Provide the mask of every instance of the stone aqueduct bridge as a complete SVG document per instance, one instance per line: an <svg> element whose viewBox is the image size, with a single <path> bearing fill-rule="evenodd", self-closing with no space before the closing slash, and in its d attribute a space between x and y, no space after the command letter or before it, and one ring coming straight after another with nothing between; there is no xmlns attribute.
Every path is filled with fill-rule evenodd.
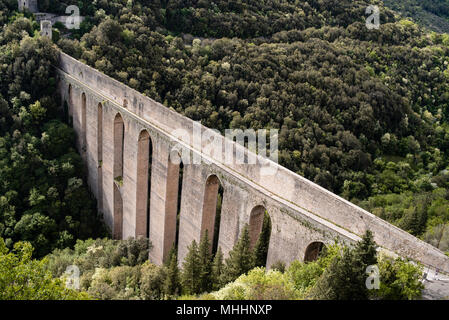
<svg viewBox="0 0 449 320"><path fill-rule="evenodd" d="M87 165L89 184L98 201L98 205L115 238L149 236L153 246L149 258L158 265L164 261L178 236L178 259L182 262L192 241L198 241L206 229L213 235L218 189L223 189L218 241L226 257L236 242L245 224L249 224L252 244L258 238L265 210L270 214L272 228L267 260L267 267L280 260L288 263L295 259L304 260L313 259L322 243L332 242L336 239L346 243L357 242L367 229L372 230L376 242L385 250L449 273L449 258L435 248L298 175L270 161L264 161L257 155L258 163L254 165L231 164L223 162L224 157L197 149L192 141L194 135L178 137L171 133L181 128L191 133L196 123L111 78L61 52L57 72L62 103L66 102L78 137L78 147ZM185 164L181 171L179 161L172 160L173 146L183 146L182 153L188 152L201 157L201 164ZM202 132L239 150L244 147L200 125ZM264 176L262 170L268 164L277 170L275 176ZM178 193L181 192L179 226L177 220ZM177 184L181 175L183 184Z"/></svg>

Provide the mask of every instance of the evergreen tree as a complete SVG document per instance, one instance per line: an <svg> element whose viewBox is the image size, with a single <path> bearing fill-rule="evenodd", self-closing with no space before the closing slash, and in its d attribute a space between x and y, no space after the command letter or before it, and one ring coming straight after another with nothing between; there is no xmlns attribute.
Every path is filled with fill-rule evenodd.
<svg viewBox="0 0 449 320"><path fill-rule="evenodd" d="M377 247L374 241L372 232L369 230L367 230L361 241L356 244L355 250L355 254L359 259L360 263L360 267L364 272L368 266L373 265L377 263Z"/></svg>
<svg viewBox="0 0 449 320"><path fill-rule="evenodd" d="M367 299L367 290L365 286L365 273L360 271L354 249L344 247L342 257L336 257L325 271L311 291L310 294L310 298L321 300L363 300Z"/></svg>
<svg viewBox="0 0 449 320"><path fill-rule="evenodd" d="M376 245L373 239L373 234L368 230L361 241L356 244L354 248L345 247L341 257L336 257L317 282L315 286L310 293L310 297L314 299L337 300L366 300L369 296L369 292L366 286L366 277L367 279L366 268L370 265L377 264L376 251Z"/></svg>
<svg viewBox="0 0 449 320"><path fill-rule="evenodd" d="M184 293L187 294L196 294L200 293L201 285L200 279L201 265L197 243L194 239L191 244L188 248L188 253L183 264L183 269L181 277L181 281Z"/></svg>
<svg viewBox="0 0 449 320"><path fill-rule="evenodd" d="M224 283L231 282L235 280L241 275L246 273L254 267L254 257L253 252L250 247L250 239L249 234L248 225L245 225L240 238L232 250L230 251L228 259L226 259L226 264L224 269L223 278L222 278Z"/></svg>
<svg viewBox="0 0 449 320"><path fill-rule="evenodd" d="M211 243L209 239L208 230L206 230L199 247L199 259L200 273L199 277L200 283L200 292L207 292L211 290L212 286L211 280L212 266L212 262Z"/></svg>
<svg viewBox="0 0 449 320"><path fill-rule="evenodd" d="M255 267L265 267L266 265L268 251L270 238L271 234L271 220L267 212L265 211L262 230L258 240L255 246L254 251Z"/></svg>
<svg viewBox="0 0 449 320"><path fill-rule="evenodd" d="M217 290L221 288L222 286L222 277L224 266L223 258L223 254L221 248L219 246L218 250L215 255L212 265L211 280L212 290Z"/></svg>
<svg viewBox="0 0 449 320"><path fill-rule="evenodd" d="M167 270L166 277L164 283L164 293L168 296L177 296L180 292L181 287L180 283L179 274L179 270L177 262L177 256L175 247L173 247L170 252L169 258L165 267Z"/></svg>

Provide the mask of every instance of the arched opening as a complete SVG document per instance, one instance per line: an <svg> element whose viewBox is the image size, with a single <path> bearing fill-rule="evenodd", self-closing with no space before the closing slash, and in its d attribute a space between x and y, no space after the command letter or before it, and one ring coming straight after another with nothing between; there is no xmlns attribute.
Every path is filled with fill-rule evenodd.
<svg viewBox="0 0 449 320"><path fill-rule="evenodd" d="M256 266L261 266L265 267L266 265L271 234L271 219L265 207L261 206L256 206L251 212L249 225L250 247L254 250L255 256L255 260Z"/></svg>
<svg viewBox="0 0 449 320"><path fill-rule="evenodd" d="M114 185L114 212L113 233L113 238L117 240L121 240L123 236L123 202L121 194L119 189L117 185L115 183Z"/></svg>
<svg viewBox="0 0 449 320"><path fill-rule="evenodd" d="M123 180L123 161L124 139L124 122L120 114L117 114L114 121L114 175L114 179L119 180Z"/></svg>
<svg viewBox="0 0 449 320"><path fill-rule="evenodd" d="M175 247L178 248L179 240L179 234L180 218L181 214L182 196L183 185L184 167L182 160L180 160L179 168L178 189L177 199L176 204L177 202L177 208L176 213L177 211L176 220L176 232L175 243Z"/></svg>
<svg viewBox="0 0 449 320"><path fill-rule="evenodd" d="M140 133L138 142L137 171L137 182L136 213L136 237L144 237L149 238L149 224L151 184L151 176L152 158L153 148L151 138L147 130L144 130Z"/></svg>
<svg viewBox="0 0 449 320"><path fill-rule="evenodd" d="M304 262L311 262L316 261L323 250L324 246L324 243L322 242L312 242L312 243L308 245L306 249L304 258Z"/></svg>
<svg viewBox="0 0 449 320"><path fill-rule="evenodd" d="M220 224L221 212L221 205L223 193L223 189L221 185L220 181L216 175L210 175L206 181L204 196L202 215L201 236L202 239L207 229L209 239L211 242L211 251L214 255L218 248L218 241Z"/></svg>
<svg viewBox="0 0 449 320"><path fill-rule="evenodd" d="M81 118L81 147L83 152L85 153L87 149L87 143L86 126L87 128L86 119L86 94L84 93L82 93L82 99Z"/></svg>
<svg viewBox="0 0 449 320"><path fill-rule="evenodd" d="M98 156L97 154L98 162L98 206L100 212L103 208L103 172L102 168L103 164L103 110L102 105L103 104L99 103L97 109L97 150Z"/></svg>
<svg viewBox="0 0 449 320"><path fill-rule="evenodd" d="M266 210L263 206L256 206L251 212L250 216L249 227L249 231L251 248L254 248L256 244L262 230L264 217Z"/></svg>
<svg viewBox="0 0 449 320"><path fill-rule="evenodd" d="M68 111L69 117L68 119L69 125L73 125L73 107L72 90L72 86L73 85L69 84L68 93Z"/></svg>
<svg viewBox="0 0 449 320"><path fill-rule="evenodd" d="M67 100L64 100L63 107L64 120L66 124L70 125L70 120L69 109Z"/></svg>
<svg viewBox="0 0 449 320"><path fill-rule="evenodd" d="M113 169L114 183L114 228L113 233L115 239L122 239L123 212L123 203L121 194L119 188L121 188L123 184L123 168L124 134L124 123L122 118L120 114L117 114L114 120L114 165Z"/></svg>
<svg viewBox="0 0 449 320"><path fill-rule="evenodd" d="M179 237L179 224L181 207L182 191L182 186L184 167L180 155L170 153L168 164L167 179L166 202L166 207L164 241L164 262L168 255L169 251L174 247L177 249Z"/></svg>

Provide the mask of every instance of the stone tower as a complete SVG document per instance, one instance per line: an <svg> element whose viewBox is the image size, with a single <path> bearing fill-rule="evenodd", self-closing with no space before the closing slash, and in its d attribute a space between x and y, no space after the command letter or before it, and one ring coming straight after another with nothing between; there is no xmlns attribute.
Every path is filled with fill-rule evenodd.
<svg viewBox="0 0 449 320"><path fill-rule="evenodd" d="M40 32L41 36L50 38L51 40L52 38L52 25L51 21L47 20L42 20L41 23L41 30Z"/></svg>
<svg viewBox="0 0 449 320"><path fill-rule="evenodd" d="M38 4L37 0L18 0L18 5L19 11L29 10L31 13L35 13L38 12Z"/></svg>

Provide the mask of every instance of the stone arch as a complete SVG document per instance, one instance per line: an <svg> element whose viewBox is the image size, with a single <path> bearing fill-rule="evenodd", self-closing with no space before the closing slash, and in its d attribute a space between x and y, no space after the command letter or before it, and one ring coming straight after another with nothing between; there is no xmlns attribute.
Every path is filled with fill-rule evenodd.
<svg viewBox="0 0 449 320"><path fill-rule="evenodd" d="M312 262L317 260L324 247L324 243L320 241L314 241L308 245L305 251L304 260L304 262Z"/></svg>
<svg viewBox="0 0 449 320"><path fill-rule="evenodd" d="M114 161L113 172L114 180L113 184L114 186L114 225L113 231L114 239L121 239L123 234L123 203L122 196L120 190L123 184L123 166L124 144L124 130L125 132L124 122L122 116L118 113L114 120L113 132L114 140Z"/></svg>
<svg viewBox="0 0 449 320"><path fill-rule="evenodd" d="M169 252L173 246L177 247L179 236L179 222L181 206L182 192L182 186L184 166L180 154L171 152L168 160L166 194L166 210L165 219L164 242L164 249L163 256L164 262L168 255Z"/></svg>
<svg viewBox="0 0 449 320"><path fill-rule="evenodd" d="M64 99L63 104L63 109L64 119L67 124L70 124L70 121L69 108L67 100Z"/></svg>
<svg viewBox="0 0 449 320"><path fill-rule="evenodd" d="M208 231L208 236L211 243L211 248L213 254L217 249L215 244L218 242L219 229L220 223L220 213L217 207L219 200L219 191L222 185L219 179L216 175L210 175L207 179L205 185L203 205L202 211L201 234L201 238L203 237L205 232Z"/></svg>
<svg viewBox="0 0 449 320"><path fill-rule="evenodd" d="M153 146L151 137L147 130L142 130L139 136L138 142L137 167L137 184L136 207L136 237L142 237L149 238L150 207L151 181L151 172L152 164Z"/></svg>
<svg viewBox="0 0 449 320"><path fill-rule="evenodd" d="M73 92L73 89L71 84L69 84L68 89L68 105L69 123L71 124L73 120L73 100L72 96Z"/></svg>
<svg viewBox="0 0 449 320"><path fill-rule="evenodd" d="M114 183L114 212L113 233L113 238L117 240L118 240L122 239L123 235L123 202L121 194L119 188L116 183L115 185Z"/></svg>
<svg viewBox="0 0 449 320"><path fill-rule="evenodd" d="M124 139L124 134L125 128L123 118L119 112L114 119L114 134L113 132L114 138L114 168L113 172L114 176L114 179L123 178L123 173Z"/></svg>
<svg viewBox="0 0 449 320"><path fill-rule="evenodd" d="M81 147L84 154L87 150L87 136L86 132L87 126L86 121L87 123L87 117L86 113L87 105L87 100L86 95L83 91L82 96L81 116Z"/></svg>
<svg viewBox="0 0 449 320"><path fill-rule="evenodd" d="M103 169L102 171L103 163L103 107L101 103L99 103L97 109L97 148L98 170L98 206L100 212L103 208Z"/></svg>
<svg viewBox="0 0 449 320"><path fill-rule="evenodd" d="M265 212L267 212L266 208L261 205L257 205L259 206L254 207L251 212L250 214L249 225L249 232L251 248L254 248L258 240L263 227L263 223L265 215Z"/></svg>
<svg viewBox="0 0 449 320"><path fill-rule="evenodd" d="M249 224L249 228L250 244L251 249L255 249L255 262L257 266L265 267L267 263L269 253L272 223L271 218L268 212L264 206L258 205L252 209L250 216ZM260 238L261 240L257 249L255 248Z"/></svg>

